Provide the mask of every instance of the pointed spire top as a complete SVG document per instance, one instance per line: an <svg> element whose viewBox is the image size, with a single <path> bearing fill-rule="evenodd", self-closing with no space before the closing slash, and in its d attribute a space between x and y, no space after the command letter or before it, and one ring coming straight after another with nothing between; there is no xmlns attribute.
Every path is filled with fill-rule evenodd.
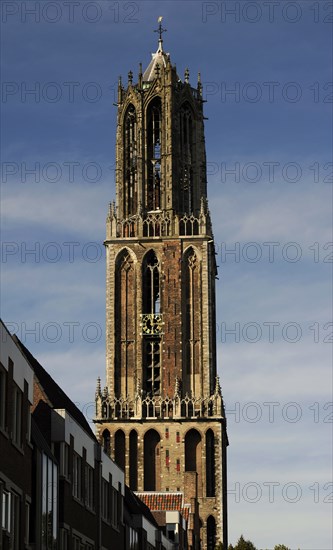
<svg viewBox="0 0 333 550"><path fill-rule="evenodd" d="M158 19L159 26L158 29L154 30L154 32L159 33L159 50L163 51L163 42L162 35L165 31L166 32L168 31L162 27L162 24L163 16L159 16Z"/></svg>
<svg viewBox="0 0 333 550"><path fill-rule="evenodd" d="M202 96L202 89L201 74L202 73L198 72L197 89L200 96L201 98Z"/></svg>
<svg viewBox="0 0 333 550"><path fill-rule="evenodd" d="M137 379L136 388L136 393L137 395L141 395L142 393L142 387L141 378L138 377Z"/></svg>
<svg viewBox="0 0 333 550"><path fill-rule="evenodd" d="M178 376L176 376L175 383L175 389L174 396L177 397L177 396L180 397L181 391L181 382Z"/></svg>
<svg viewBox="0 0 333 550"><path fill-rule="evenodd" d="M113 201L109 203L109 215L110 219L114 218L115 216L116 211L115 208L115 201Z"/></svg>
<svg viewBox="0 0 333 550"><path fill-rule="evenodd" d="M215 384L215 391L214 393L217 397L217 395L219 396L223 395L221 393L221 388L218 374L216 377Z"/></svg>
<svg viewBox="0 0 333 550"><path fill-rule="evenodd" d="M165 52L163 49L163 41L162 36L163 32L166 32L166 29L162 28L162 16L158 17L159 28L153 31L159 33L159 38L157 51L154 53L152 53L152 58L146 70L144 71L142 80L145 82L151 82L155 80L156 76L156 65L158 64L161 71L159 76L161 76L165 69L170 68L171 64L170 59L170 54Z"/></svg>

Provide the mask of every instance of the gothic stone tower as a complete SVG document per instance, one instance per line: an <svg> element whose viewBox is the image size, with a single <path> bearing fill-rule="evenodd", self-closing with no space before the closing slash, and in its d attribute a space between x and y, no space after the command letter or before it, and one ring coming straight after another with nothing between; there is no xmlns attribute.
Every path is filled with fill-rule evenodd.
<svg viewBox="0 0 333 550"><path fill-rule="evenodd" d="M98 380L96 395L96 428L98 438L125 472L127 485L134 491L183 492L186 502L195 500L200 519L196 537L194 532L190 547L212 550L220 540L227 549L226 479L226 448L228 444L223 403L216 364L215 317L215 279L217 274L212 229L207 203L207 191L202 89L199 74L197 88L190 87L188 69L182 82L178 76L168 54L163 51L162 29L160 24L158 48L145 72L140 69L137 83L133 83L133 74L129 71L127 86L118 85L118 114L116 148L116 204L110 204L107 220L106 254L107 258L107 294L106 323L107 357L106 385L103 391Z"/></svg>

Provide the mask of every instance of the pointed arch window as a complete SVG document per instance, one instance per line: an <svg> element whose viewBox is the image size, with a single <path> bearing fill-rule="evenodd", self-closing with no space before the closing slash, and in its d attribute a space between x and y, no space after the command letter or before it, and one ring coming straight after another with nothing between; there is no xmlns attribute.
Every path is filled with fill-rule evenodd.
<svg viewBox="0 0 333 550"><path fill-rule="evenodd" d="M148 155L147 162L147 201L147 211L158 210L161 208L161 135L162 116L161 99L158 97L152 100L147 109L147 150Z"/></svg>
<svg viewBox="0 0 333 550"><path fill-rule="evenodd" d="M200 388L200 348L201 326L201 305L200 264L198 256L191 247L184 253L183 268L183 285L184 307L185 311L183 313L185 353L183 355L183 389L194 396Z"/></svg>
<svg viewBox="0 0 333 550"><path fill-rule="evenodd" d="M207 518L207 528L206 526L207 534L207 550L214 550L216 547L216 524L215 519L212 515Z"/></svg>
<svg viewBox="0 0 333 550"><path fill-rule="evenodd" d="M208 497L215 497L215 439L213 431L209 429L206 434L206 495Z"/></svg>
<svg viewBox="0 0 333 550"><path fill-rule="evenodd" d="M180 172L180 182L181 186L180 207L182 212L190 214L194 211L193 202L193 177L194 155L194 119L192 111L189 105L185 103L181 108L179 113L180 142L180 157L181 161Z"/></svg>
<svg viewBox="0 0 333 550"><path fill-rule="evenodd" d="M143 294L142 298L143 312L141 317L142 333L144 337L143 344L144 374L144 383L145 391L150 395L159 395L161 391L161 348L162 322L162 317L160 305L160 268L158 260L154 251L150 251L144 259L142 276L143 280L142 289Z"/></svg>
<svg viewBox="0 0 333 550"><path fill-rule="evenodd" d="M185 471L193 472L197 472L198 488L198 496L202 496L202 441L200 433L195 429L190 429L185 436Z"/></svg>
<svg viewBox="0 0 333 550"><path fill-rule="evenodd" d="M111 445L110 443L111 439L109 430L105 429L102 434L102 444L104 452L110 456L111 450Z"/></svg>
<svg viewBox="0 0 333 550"><path fill-rule="evenodd" d="M125 471L125 463L126 451L125 436L124 432L120 429L116 431L115 436L114 446L115 452L115 461L120 468L124 471Z"/></svg>
<svg viewBox="0 0 333 550"><path fill-rule="evenodd" d="M142 334L148 336L153 336L157 337L162 335L162 331L163 325L160 304L160 266L155 254L152 250L146 257L143 263L142 306L141 324L142 328Z"/></svg>
<svg viewBox="0 0 333 550"><path fill-rule="evenodd" d="M155 253L151 250L147 255L143 267L143 313L156 314L160 313L160 272L159 263Z"/></svg>
<svg viewBox="0 0 333 550"><path fill-rule="evenodd" d="M114 384L116 396L126 396L132 393L133 389L135 368L135 358L134 354L135 344L135 279L134 262L128 250L124 249L117 258L116 263L116 274L115 278L117 298L115 316L116 321L115 325L116 341L115 368L115 375Z"/></svg>
<svg viewBox="0 0 333 550"><path fill-rule="evenodd" d="M129 476L130 476L129 481L130 486L131 490L135 491L137 490L138 474L138 435L136 430L131 430L129 440L129 469L130 467Z"/></svg>
<svg viewBox="0 0 333 550"><path fill-rule="evenodd" d="M201 437L198 431L194 429L190 429L187 433L185 437L185 471L196 471L201 470Z"/></svg>
<svg viewBox="0 0 333 550"><path fill-rule="evenodd" d="M144 491L156 491L160 490L161 471L160 448L160 441L161 439L159 434L155 429L151 429L144 435Z"/></svg>
<svg viewBox="0 0 333 550"><path fill-rule="evenodd" d="M125 216L128 217L136 213L137 209L137 193L138 195L137 186L137 120L136 111L132 103L127 109L124 120L124 202L124 208Z"/></svg>

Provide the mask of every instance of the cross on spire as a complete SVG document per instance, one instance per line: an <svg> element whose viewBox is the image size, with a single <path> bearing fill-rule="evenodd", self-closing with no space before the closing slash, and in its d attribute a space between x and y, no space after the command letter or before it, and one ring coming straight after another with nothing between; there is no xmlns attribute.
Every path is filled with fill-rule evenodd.
<svg viewBox="0 0 333 550"><path fill-rule="evenodd" d="M162 22L163 16L159 16L158 21L159 25L158 29L157 29L153 31L159 33L159 40L162 41L162 34L165 32L167 32L167 29L162 28Z"/></svg>

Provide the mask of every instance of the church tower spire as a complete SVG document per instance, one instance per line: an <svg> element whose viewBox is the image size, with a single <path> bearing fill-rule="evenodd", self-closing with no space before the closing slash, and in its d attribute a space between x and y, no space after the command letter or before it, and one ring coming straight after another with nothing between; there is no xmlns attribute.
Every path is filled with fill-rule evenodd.
<svg viewBox="0 0 333 550"><path fill-rule="evenodd" d="M200 75L197 87L191 87L188 68L182 82L163 47L162 17L160 18L158 47L146 69L140 65L137 83L130 71L126 88L119 79L116 148L116 204L109 208L107 220L106 252L107 270L107 298L106 343L107 349L106 392L96 391L96 426L99 439L107 441L111 455L125 471L127 484L134 490L141 492L182 492L186 503L192 502L193 524L189 533L190 549L213 550L218 540L227 548L226 497L226 447L228 443L223 401L217 377L215 324L215 278L217 273L212 228L207 202L206 164L203 105Z"/></svg>

